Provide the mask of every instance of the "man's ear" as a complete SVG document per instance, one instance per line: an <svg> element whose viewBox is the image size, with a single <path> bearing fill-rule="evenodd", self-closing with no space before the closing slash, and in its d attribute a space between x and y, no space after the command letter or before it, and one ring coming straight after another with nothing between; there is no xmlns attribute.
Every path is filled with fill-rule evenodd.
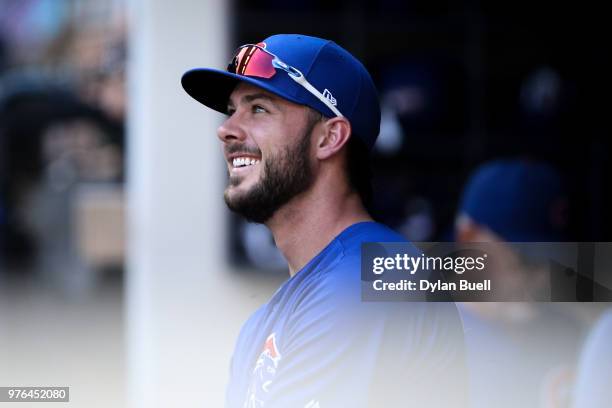
<svg viewBox="0 0 612 408"><path fill-rule="evenodd" d="M346 118L340 117L329 118L323 125L322 130L317 140L316 151L316 155L318 159L326 159L334 155L341 150L343 146L347 143L351 135L351 127L349 122Z"/></svg>

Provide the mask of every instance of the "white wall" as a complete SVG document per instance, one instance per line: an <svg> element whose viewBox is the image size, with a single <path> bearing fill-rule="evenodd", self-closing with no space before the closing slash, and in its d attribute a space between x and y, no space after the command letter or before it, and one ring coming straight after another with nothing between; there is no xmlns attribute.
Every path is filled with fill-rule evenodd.
<svg viewBox="0 0 612 408"><path fill-rule="evenodd" d="M128 407L221 407L233 343L241 323L255 307L265 301L270 288L235 277L224 263L226 210L222 198L225 170L215 130L223 117L192 100L179 85L182 72L194 66L224 67L233 46L228 40L229 20L227 3L222 0L133 0L130 5L130 32L128 79L129 107L128 152L128 258L126 287L127 379Z"/></svg>

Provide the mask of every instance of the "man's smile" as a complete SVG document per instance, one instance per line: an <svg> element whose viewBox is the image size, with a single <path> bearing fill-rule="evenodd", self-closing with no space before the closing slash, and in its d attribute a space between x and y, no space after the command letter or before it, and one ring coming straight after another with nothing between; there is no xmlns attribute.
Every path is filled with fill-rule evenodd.
<svg viewBox="0 0 612 408"><path fill-rule="evenodd" d="M232 161L232 165L234 168L238 168L255 165L259 163L260 161L259 159L255 159L248 157L237 157L239 158L234 158Z"/></svg>
<svg viewBox="0 0 612 408"><path fill-rule="evenodd" d="M226 159L228 166L228 170L231 175L245 174L258 166L261 161L261 156L257 154L242 150L244 151L235 151L230 154L226 154Z"/></svg>

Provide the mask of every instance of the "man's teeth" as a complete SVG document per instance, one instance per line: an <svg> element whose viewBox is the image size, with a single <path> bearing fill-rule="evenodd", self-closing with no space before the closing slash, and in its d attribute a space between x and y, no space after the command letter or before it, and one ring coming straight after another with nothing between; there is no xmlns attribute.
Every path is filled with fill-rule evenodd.
<svg viewBox="0 0 612 408"><path fill-rule="evenodd" d="M235 167L239 167L248 166L252 165L257 164L261 161L259 160L253 159L245 157L237 157L239 158L234 158L232 163L234 168Z"/></svg>

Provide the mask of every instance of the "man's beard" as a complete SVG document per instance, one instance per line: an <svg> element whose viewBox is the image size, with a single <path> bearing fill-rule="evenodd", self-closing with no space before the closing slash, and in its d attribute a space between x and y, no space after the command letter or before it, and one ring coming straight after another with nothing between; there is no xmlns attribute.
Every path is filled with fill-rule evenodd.
<svg viewBox="0 0 612 408"><path fill-rule="evenodd" d="M289 147L261 162L263 166L261 179L248 191L230 198L227 189L224 195L225 201L229 209L245 217L249 222L264 223L272 217L276 211L297 195L307 190L312 184L314 176L309 160L310 144L310 136L314 127L315 123L311 123L306 127L296 147ZM231 178L229 184L233 184Z"/></svg>

